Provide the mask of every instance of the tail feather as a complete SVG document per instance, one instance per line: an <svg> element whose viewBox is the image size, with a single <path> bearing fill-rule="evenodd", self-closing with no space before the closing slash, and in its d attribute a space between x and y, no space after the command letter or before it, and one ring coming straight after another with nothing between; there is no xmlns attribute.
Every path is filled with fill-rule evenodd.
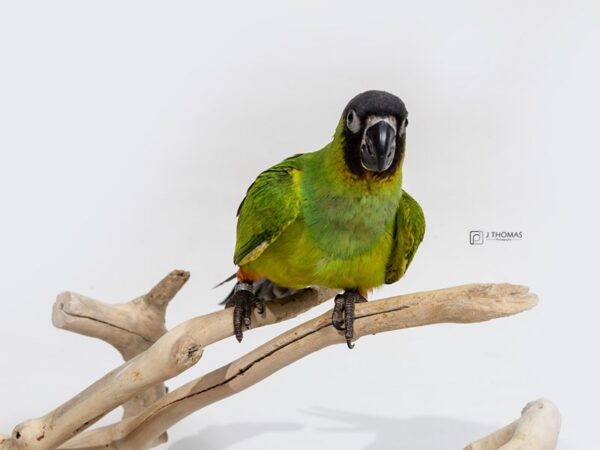
<svg viewBox="0 0 600 450"><path fill-rule="evenodd" d="M265 278L259 280L254 283L254 291L256 296L264 301L272 300L282 298L293 294L299 291L299 289L293 289L281 286L280 286Z"/></svg>
<svg viewBox="0 0 600 450"><path fill-rule="evenodd" d="M237 274L238 273L235 273L233 274L224 280L212 287L214 288L211 289L214 289L221 286L226 283L230 281L231 281L236 278Z"/></svg>

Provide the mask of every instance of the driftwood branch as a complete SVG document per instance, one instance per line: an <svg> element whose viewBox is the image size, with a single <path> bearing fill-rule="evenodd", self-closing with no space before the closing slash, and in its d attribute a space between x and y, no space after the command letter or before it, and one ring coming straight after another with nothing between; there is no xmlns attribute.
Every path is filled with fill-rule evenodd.
<svg viewBox="0 0 600 450"><path fill-rule="evenodd" d="M106 341L118 350L126 361L143 352L155 343L167 330L165 326L166 309L169 303L188 280L190 276L188 271L174 270L164 278L146 294L123 304L108 304L71 292L65 292L59 295L53 307L52 322L56 327ZM135 395L123 405L123 418L135 416L164 395L166 391L165 384L161 382ZM157 438L157 443L168 441L165 433Z"/></svg>
<svg viewBox="0 0 600 450"><path fill-rule="evenodd" d="M145 449L161 442L168 428L191 413L253 385L283 367L311 353L330 345L345 342L343 334L332 327L330 313L326 313L286 332L235 361L182 386L167 394L162 389L150 404L138 401L135 413L110 426L83 431L109 411L154 388L196 363L200 358L205 346L232 335L232 311L226 310L188 320L165 334L164 312L169 300L185 282L171 284L164 281L178 272L174 272L148 294L124 305L109 306L75 294L60 294L53 319L57 326L108 341L118 349L128 361L93 384L69 401L42 417L24 422L16 427L10 437L0 438L0 450L29 449ZM498 285L469 285L399 296L356 305L355 338L387 331L444 322L463 323L478 322L519 313L536 305L537 297L522 286L502 284ZM307 290L287 298L267 303L264 314L254 313L252 320L255 327L267 325L294 317L331 297L336 292L329 290ZM142 310L155 308L155 313L137 311L137 304ZM142 316L138 324L136 316L139 312ZM139 325L144 321L152 326ZM136 354L134 348L143 349Z"/></svg>
<svg viewBox="0 0 600 450"><path fill-rule="evenodd" d="M147 449L154 438L188 415L210 404L232 395L262 380L276 371L309 354L333 344L346 342L343 333L331 327L331 313L329 312L286 332L233 362L182 386L164 397L138 416L115 426L102 428L72 441L64 448L85 450L116 449ZM390 298L357 305L355 319L355 339L375 333L437 323L459 323L480 322L521 312L534 306L538 298L524 286L505 285L469 285Z"/></svg>
<svg viewBox="0 0 600 450"><path fill-rule="evenodd" d="M162 336L145 351L113 370L65 403L41 417L23 422L15 427L10 438L0 441L0 450L13 449L54 449L92 425L109 412L144 391L177 375L197 363L201 357L204 347L232 335L232 311L228 309L186 321ZM253 324L254 328L289 319L321 303L334 294L332 290L314 290L308 289L287 298L271 302L263 315L254 315ZM63 293L59 303L66 297ZM166 305L167 301L160 301Z"/></svg>
<svg viewBox="0 0 600 450"><path fill-rule="evenodd" d="M552 450L556 449L561 423L561 416L556 406L550 401L546 399L540 399L527 404L523 410L520 418L503 428L467 446L464 450Z"/></svg>
<svg viewBox="0 0 600 450"><path fill-rule="evenodd" d="M86 450L115 449L147 449L156 437L186 416L210 404L232 395L262 380L276 371L309 354L333 344L345 343L344 334L331 326L331 313L329 312L286 332L233 362L210 373L188 383L163 397L139 416L112 426L101 428L73 440L63 448ZM537 297L529 292L525 286L505 285L469 285L433 291L405 295L357 305L355 319L355 340L367 335L400 329L437 323L460 323L479 322L518 313L533 307L537 302Z"/></svg>

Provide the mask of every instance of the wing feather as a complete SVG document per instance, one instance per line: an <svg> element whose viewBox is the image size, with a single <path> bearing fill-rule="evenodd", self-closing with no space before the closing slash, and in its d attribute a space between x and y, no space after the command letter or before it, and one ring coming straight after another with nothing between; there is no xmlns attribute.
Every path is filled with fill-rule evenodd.
<svg viewBox="0 0 600 450"><path fill-rule="evenodd" d="M234 260L235 264L241 266L254 260L260 256L272 242L276 240L281 234L297 217L300 209L299 180L299 174L301 170L301 155L295 155L261 173L250 187L238 210L237 239Z"/></svg>
<svg viewBox="0 0 600 450"><path fill-rule="evenodd" d="M416 252L419 245L423 239L425 231L425 218L422 210L419 204L408 193L404 191L397 211L394 229L394 239L391 251L386 268L386 275L385 280L386 284L391 284L399 280L404 274L408 268Z"/></svg>

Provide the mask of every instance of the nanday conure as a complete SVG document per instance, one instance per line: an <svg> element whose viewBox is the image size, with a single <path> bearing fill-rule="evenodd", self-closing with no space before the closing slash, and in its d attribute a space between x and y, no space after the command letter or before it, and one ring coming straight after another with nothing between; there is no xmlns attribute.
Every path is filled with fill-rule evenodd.
<svg viewBox="0 0 600 450"><path fill-rule="evenodd" d="M424 235L425 219L421 207L402 187L402 167L406 144L407 111L404 104L398 97L384 91L368 91L355 96L345 108L339 121L332 141L319 151L293 156L261 173L250 187L238 210L237 235L234 262L239 268L236 285L226 301L226 306L234 308L234 327L237 340L242 340L242 321L249 328L252 307L262 313L265 287L297 289L317 286L344 290L335 299L332 323L338 330L344 330L348 346L352 349L354 304L365 300L370 289L397 281L404 275Z"/></svg>

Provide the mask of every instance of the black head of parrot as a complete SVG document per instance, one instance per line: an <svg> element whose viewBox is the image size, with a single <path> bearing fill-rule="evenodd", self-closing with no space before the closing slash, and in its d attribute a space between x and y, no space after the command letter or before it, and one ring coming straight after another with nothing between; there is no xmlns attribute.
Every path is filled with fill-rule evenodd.
<svg viewBox="0 0 600 450"><path fill-rule="evenodd" d="M350 101L343 112L344 128L342 133L344 158L349 170L356 175L362 176L369 172L385 177L394 174L398 168L402 159L405 146L406 128L408 122L407 117L408 113L404 104L401 99L394 95L383 91L372 90L361 93Z"/></svg>

